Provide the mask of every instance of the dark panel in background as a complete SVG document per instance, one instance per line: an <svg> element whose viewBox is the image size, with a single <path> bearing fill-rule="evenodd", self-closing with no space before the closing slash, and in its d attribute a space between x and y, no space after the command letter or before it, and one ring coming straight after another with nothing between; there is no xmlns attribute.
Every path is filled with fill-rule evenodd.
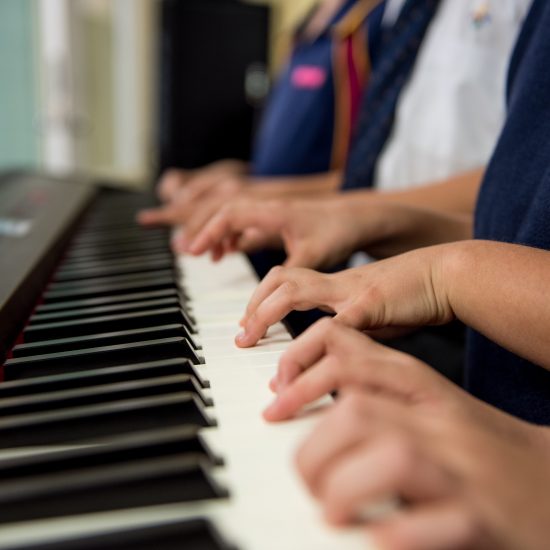
<svg viewBox="0 0 550 550"><path fill-rule="evenodd" d="M266 67L268 56L269 8L242 3L236 0L162 0L160 17L161 25L160 42L159 145L160 149L159 170L171 166L194 168L222 158L248 159L250 155L252 135L257 108L247 95L245 81L255 67Z"/></svg>

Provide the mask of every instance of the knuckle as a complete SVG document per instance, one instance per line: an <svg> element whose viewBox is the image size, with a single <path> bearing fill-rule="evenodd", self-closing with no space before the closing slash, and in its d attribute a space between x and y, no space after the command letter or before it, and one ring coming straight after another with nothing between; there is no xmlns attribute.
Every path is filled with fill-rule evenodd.
<svg viewBox="0 0 550 550"><path fill-rule="evenodd" d="M371 328L378 328L386 326L387 308L383 291L377 284L369 284L364 290L356 303L356 307L365 312L369 312L368 316L370 320L369 324Z"/></svg>
<svg viewBox="0 0 550 550"><path fill-rule="evenodd" d="M252 312L248 320L247 326L256 326L262 322L259 315L257 310L253 312Z"/></svg>
<svg viewBox="0 0 550 550"><path fill-rule="evenodd" d="M396 479L406 481L415 470L418 463L418 455L416 447L410 439L403 434L394 434L389 436L386 443L388 451L388 460L391 460L392 465Z"/></svg>
<svg viewBox="0 0 550 550"><path fill-rule="evenodd" d="M280 265L277 265L270 269L267 276L269 279L273 279L274 281L278 281L282 279L284 277L285 271L286 271L284 267Z"/></svg>
<svg viewBox="0 0 550 550"><path fill-rule="evenodd" d="M269 325L266 321L261 311L255 310L257 311L253 312L249 318L247 325L247 330L257 335L260 337L266 332L269 327Z"/></svg>
<svg viewBox="0 0 550 550"><path fill-rule="evenodd" d="M280 287L280 291L286 299L292 302L296 297L298 293L300 288L298 283L294 280L290 279L283 282Z"/></svg>
<svg viewBox="0 0 550 550"><path fill-rule="evenodd" d="M317 322L317 330L323 335L331 335L332 331L337 329L338 324L333 318L329 317L325 317Z"/></svg>
<svg viewBox="0 0 550 550"><path fill-rule="evenodd" d="M362 415L364 407L364 397L359 391L353 391L345 395L341 400L341 413L347 423L351 426L357 423L362 424Z"/></svg>
<svg viewBox="0 0 550 550"><path fill-rule="evenodd" d="M377 304L383 302L384 298L383 292L377 284L371 283L365 289L362 295L362 301L366 304Z"/></svg>
<svg viewBox="0 0 550 550"><path fill-rule="evenodd" d="M339 342L341 337L344 330L344 326L332 317L328 317L325 319L323 319L322 334L326 344L332 350Z"/></svg>
<svg viewBox="0 0 550 550"><path fill-rule="evenodd" d="M363 405L363 396L358 392L353 392L346 395L344 403L345 408L348 413L357 416L362 411Z"/></svg>
<svg viewBox="0 0 550 550"><path fill-rule="evenodd" d="M330 343L334 343L339 342L341 337L346 333L349 333L351 329L335 318L329 318L330 323L327 326L327 337Z"/></svg>

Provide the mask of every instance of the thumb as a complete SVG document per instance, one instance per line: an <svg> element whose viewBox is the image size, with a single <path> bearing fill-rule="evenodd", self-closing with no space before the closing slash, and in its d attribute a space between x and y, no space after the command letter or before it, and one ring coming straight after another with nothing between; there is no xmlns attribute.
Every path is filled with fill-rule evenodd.
<svg viewBox="0 0 550 550"><path fill-rule="evenodd" d="M362 330L383 328L383 326L374 326L371 316L364 303L357 298L355 298L350 304L344 307L338 312L334 318L335 321L345 326Z"/></svg>
<svg viewBox="0 0 550 550"><path fill-rule="evenodd" d="M287 231L283 230L282 233L282 237L285 250L287 254L287 258L283 265L290 268L299 267L315 269L319 263L317 256L308 242L304 241L296 242L296 239L290 235Z"/></svg>
<svg viewBox="0 0 550 550"><path fill-rule="evenodd" d="M300 267L315 267L308 261L307 256L304 252L300 251L294 251L288 255L287 258L283 264L282 263L283 267L291 268Z"/></svg>

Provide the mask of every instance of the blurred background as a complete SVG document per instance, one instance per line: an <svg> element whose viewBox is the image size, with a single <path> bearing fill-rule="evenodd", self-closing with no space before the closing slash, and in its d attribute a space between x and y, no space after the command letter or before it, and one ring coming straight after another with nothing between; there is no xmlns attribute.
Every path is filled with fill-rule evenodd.
<svg viewBox="0 0 550 550"><path fill-rule="evenodd" d="M194 167L223 157L246 158L250 153L251 135L270 83L288 52L296 24L312 6L314 0L0 0L0 169L17 166L46 169L59 172L84 171L101 178L114 178L128 183L149 181L166 166Z"/></svg>

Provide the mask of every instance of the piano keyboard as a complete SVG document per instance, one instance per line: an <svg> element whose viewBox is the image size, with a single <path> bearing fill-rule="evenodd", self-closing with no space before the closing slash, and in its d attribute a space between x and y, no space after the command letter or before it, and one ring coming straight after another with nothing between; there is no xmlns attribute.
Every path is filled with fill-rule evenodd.
<svg viewBox="0 0 550 550"><path fill-rule="evenodd" d="M245 258L234 254L215 265L205 258L171 258L164 229L142 230L133 224L134 211L145 203L141 196L109 192L99 196L70 245L4 367L4 382L0 384L0 549L156 549L303 549L366 548L362 532L333 530L323 522L320 510L300 485L292 461L295 448L311 428L314 415L284 424L268 425L260 414L272 397L267 387L280 355L291 339L283 325L274 326L256 348L241 350L233 344L237 323L257 282Z"/></svg>

